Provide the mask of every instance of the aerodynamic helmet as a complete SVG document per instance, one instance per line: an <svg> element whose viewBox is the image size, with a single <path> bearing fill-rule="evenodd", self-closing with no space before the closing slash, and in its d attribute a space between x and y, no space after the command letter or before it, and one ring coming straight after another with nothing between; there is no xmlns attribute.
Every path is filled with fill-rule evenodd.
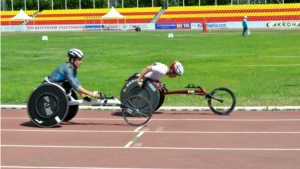
<svg viewBox="0 0 300 169"><path fill-rule="evenodd" d="M174 68L176 73L180 76L184 73L184 69L182 65L179 61L178 62L177 60L173 62L171 66L173 68Z"/></svg>
<svg viewBox="0 0 300 169"><path fill-rule="evenodd" d="M70 49L68 52L68 57L71 58L83 58L84 56L82 51L78 49L72 48L74 49Z"/></svg>

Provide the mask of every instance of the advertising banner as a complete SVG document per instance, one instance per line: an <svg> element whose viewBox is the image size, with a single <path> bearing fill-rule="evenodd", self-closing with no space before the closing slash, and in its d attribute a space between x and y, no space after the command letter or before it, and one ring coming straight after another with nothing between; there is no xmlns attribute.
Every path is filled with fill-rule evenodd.
<svg viewBox="0 0 300 169"><path fill-rule="evenodd" d="M87 24L89 25L84 25L84 30L96 30L94 29L99 30L103 28L104 28L104 26L100 24Z"/></svg>
<svg viewBox="0 0 300 169"><path fill-rule="evenodd" d="M84 30L132 30L136 28L134 27L138 27L142 29L141 30L155 30L154 23L150 24L138 24L140 23L132 24L132 23L130 24L98 24L88 24L84 26Z"/></svg>
<svg viewBox="0 0 300 169"><path fill-rule="evenodd" d="M192 29L190 27L190 23L177 23L176 28L177 29Z"/></svg>
<svg viewBox="0 0 300 169"><path fill-rule="evenodd" d="M19 25L21 26L0 26L1 33L2 32L6 32L10 31L14 32L23 31L27 31L27 27L23 25Z"/></svg>
<svg viewBox="0 0 300 169"><path fill-rule="evenodd" d="M155 25L155 29L176 29L177 28L177 24L175 23L158 23L156 24Z"/></svg>
<svg viewBox="0 0 300 169"><path fill-rule="evenodd" d="M228 23L224 22L225 23L221 22L219 23L208 23L206 24L208 29L220 29L229 28L228 25ZM200 23L191 23L191 29L202 29L202 24Z"/></svg>
<svg viewBox="0 0 300 169"><path fill-rule="evenodd" d="M79 31L77 30L82 30L84 29L84 25L28 25L30 26L25 26L27 27L27 31L70 31L74 30Z"/></svg>
<svg viewBox="0 0 300 169"><path fill-rule="evenodd" d="M268 21L270 22L266 22L266 27L269 28L300 28L300 21Z"/></svg>
<svg viewBox="0 0 300 169"><path fill-rule="evenodd" d="M134 23L129 23L131 24L126 24L120 25L120 29L123 30L133 30L136 28L134 27L139 27L142 31L145 30L154 30L155 28L155 24L153 23L146 24Z"/></svg>

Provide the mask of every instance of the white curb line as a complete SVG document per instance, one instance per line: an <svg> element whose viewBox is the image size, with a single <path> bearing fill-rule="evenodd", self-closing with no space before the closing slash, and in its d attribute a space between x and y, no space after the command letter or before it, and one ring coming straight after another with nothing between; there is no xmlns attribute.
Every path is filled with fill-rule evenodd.
<svg viewBox="0 0 300 169"><path fill-rule="evenodd" d="M270 111L289 110L299 110L300 112L300 106L260 106L256 107L235 107L234 111ZM209 107L160 107L159 111L160 110L173 111L210 111ZM79 109L84 110L121 110L121 108L117 106L79 106ZM0 105L1 109L26 109L26 105Z"/></svg>

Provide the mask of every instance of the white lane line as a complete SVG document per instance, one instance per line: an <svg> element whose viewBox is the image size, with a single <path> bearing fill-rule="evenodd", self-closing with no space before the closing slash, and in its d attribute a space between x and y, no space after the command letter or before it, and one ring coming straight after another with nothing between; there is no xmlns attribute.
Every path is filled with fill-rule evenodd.
<svg viewBox="0 0 300 169"><path fill-rule="evenodd" d="M159 127L154 131L163 131L164 129L164 127Z"/></svg>
<svg viewBox="0 0 300 169"><path fill-rule="evenodd" d="M263 132L253 131L244 132L236 131L143 131L139 133L146 133L165 134L300 134L300 131L291 131L293 132L287 131L283 131L277 132L267 131ZM136 133L136 131L116 131L110 130L112 131L106 130L81 130L31 130L11 129L1 129L1 131L6 132L48 132L75 133Z"/></svg>
<svg viewBox="0 0 300 169"><path fill-rule="evenodd" d="M246 107L235 107L234 111L247 111L245 112L252 111L264 111L268 110L269 111L274 109L275 110L299 110L300 108L300 106L250 106ZM209 111L211 110L207 107L189 107L181 106L177 107L171 106L173 107L164 106L162 107L161 107L157 110L164 111ZM118 107L113 107L115 106L110 107L94 106L79 106L79 109L84 110L94 110L103 111L107 110L112 111L116 111L122 110ZM25 109L27 108L26 105L0 105L0 108L3 109ZM240 65L243 66L263 66L261 65ZM294 65L297 66L299 65Z"/></svg>
<svg viewBox="0 0 300 169"><path fill-rule="evenodd" d="M151 119L151 121L219 121L242 122L246 121L251 122L261 122L268 121L272 122L291 121L300 121L300 119ZM122 119L98 118L76 118L76 120L83 120L94 121L111 120L120 120L125 121ZM1 119L6 120L20 120L25 119L30 120L29 118L25 118L7 117L1 117ZM71 122L65 122L63 123L60 124L69 123L73 123ZM141 128L144 126L140 126Z"/></svg>
<svg viewBox="0 0 300 169"><path fill-rule="evenodd" d="M35 166L1 166L2 169L6 168L10 168L25 169L116 169L114 168L103 168L99 167L101 168L97 167L57 167L37 166L39 167ZM157 168L138 168L141 169L159 169ZM135 168L117 168L120 169L137 169ZM159 168L162 169L164 168Z"/></svg>
<svg viewBox="0 0 300 169"><path fill-rule="evenodd" d="M92 121L107 120L116 120L120 121L120 120L124 121L124 119L110 118L76 118L76 120L85 120ZM13 117L1 117L1 119L10 120L24 120L22 119L31 120L28 118ZM66 123L73 123L71 122L63 122Z"/></svg>
<svg viewBox="0 0 300 169"><path fill-rule="evenodd" d="M295 147L297 148L209 148L189 147L131 147L111 146L64 146L36 145L1 145L1 147L6 147L25 148L53 148L76 149L142 149L161 150L190 150L194 151L196 150L200 151L204 150L217 151L300 151L300 146L299 148Z"/></svg>
<svg viewBox="0 0 300 169"><path fill-rule="evenodd" d="M136 136L129 142L123 147L127 148L131 146L130 145L134 143L139 137L142 137L140 136L144 134L144 132L141 132Z"/></svg>
<svg viewBox="0 0 300 169"><path fill-rule="evenodd" d="M144 127L144 126L145 125L141 126L135 129L134 132L138 132L140 129Z"/></svg>

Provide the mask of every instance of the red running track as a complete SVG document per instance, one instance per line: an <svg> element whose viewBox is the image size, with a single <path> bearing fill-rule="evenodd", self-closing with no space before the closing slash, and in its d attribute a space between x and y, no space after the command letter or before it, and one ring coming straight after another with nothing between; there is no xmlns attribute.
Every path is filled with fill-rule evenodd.
<svg viewBox="0 0 300 169"><path fill-rule="evenodd" d="M123 119L119 112L112 111L80 110L75 118L69 123L61 123L59 127L49 128L36 127L29 119L25 109L1 109L1 168L30 169L34 168L45 169L78 169L123 168L186 168L221 169L299 169L300 163L300 111L235 111L227 116L218 116L209 111L171 111L155 112L152 119L146 126L140 127L129 126Z"/></svg>

